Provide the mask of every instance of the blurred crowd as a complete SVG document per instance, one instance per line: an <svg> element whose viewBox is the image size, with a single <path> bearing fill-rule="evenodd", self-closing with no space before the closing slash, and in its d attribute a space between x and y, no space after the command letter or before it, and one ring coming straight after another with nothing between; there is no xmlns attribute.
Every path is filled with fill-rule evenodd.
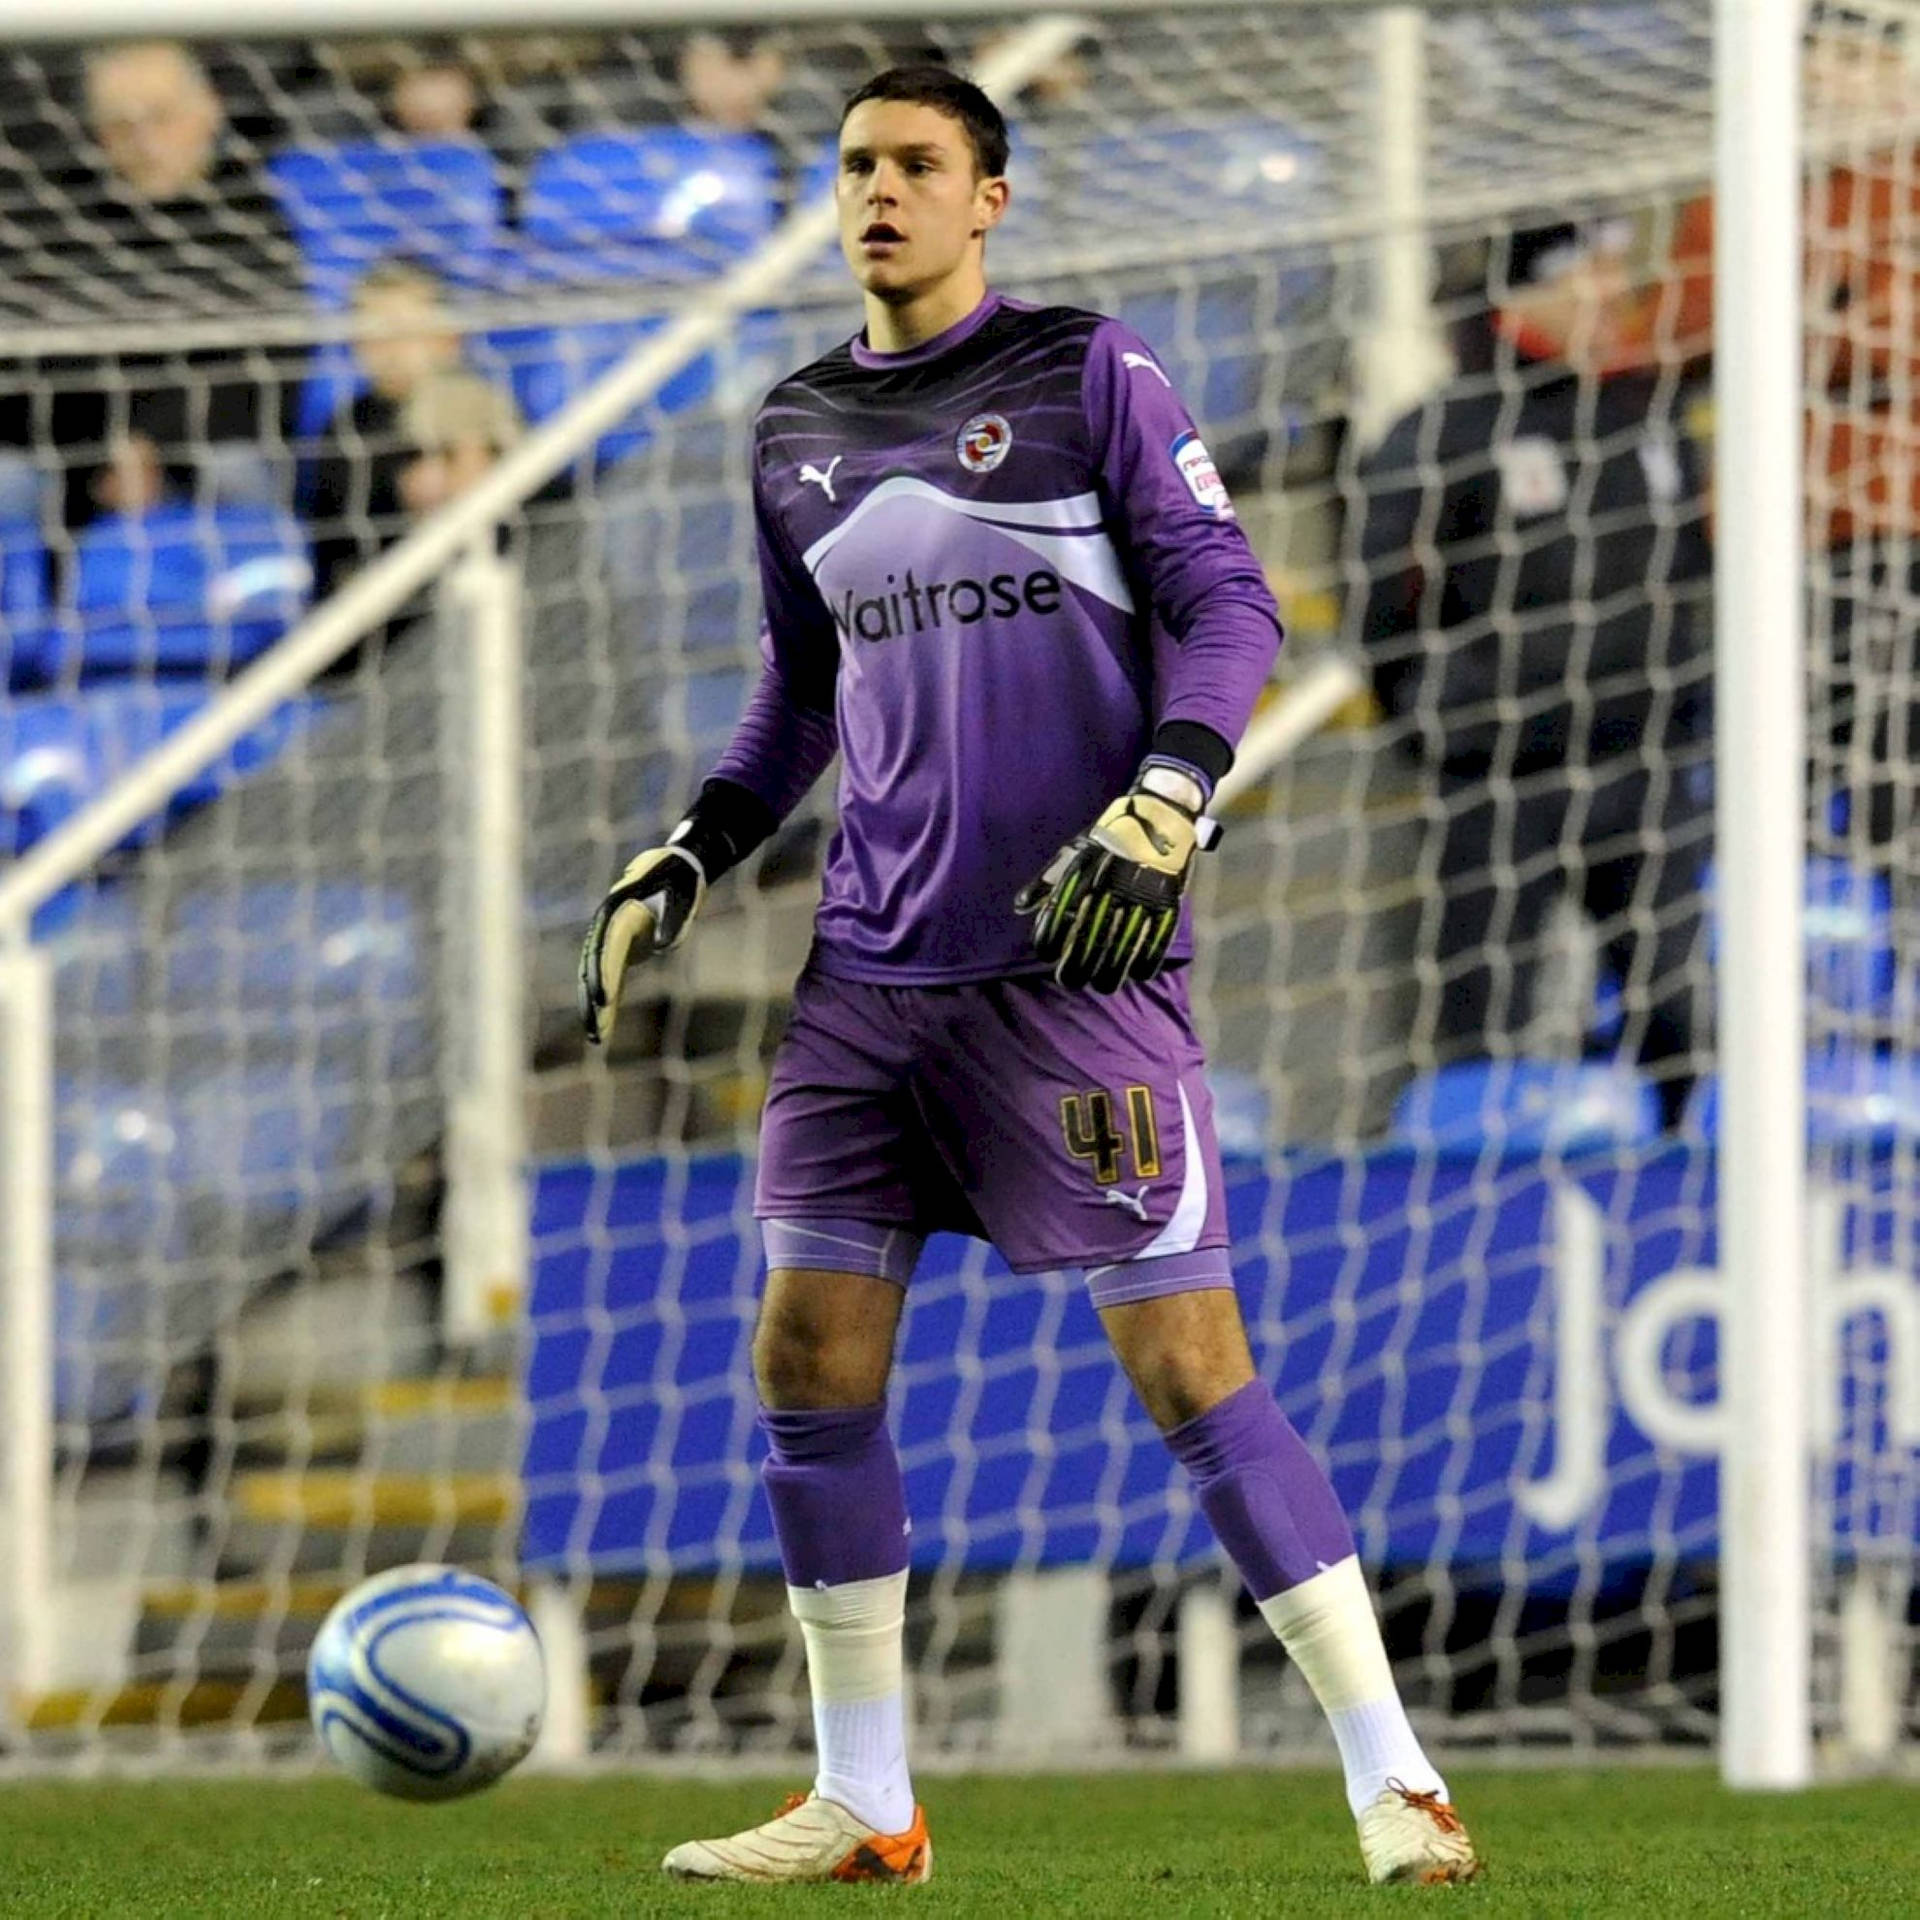
<svg viewBox="0 0 1920 1920"><path fill-rule="evenodd" d="M562 40L318 49L265 75L228 52L217 74L195 50L171 40L120 44L90 52L66 74L20 62L0 94L0 543L39 548L51 606L79 598L86 546L179 508L279 514L288 545L309 549L318 593L417 519L470 483L538 417L556 409L630 342L632 330L596 340L583 362L578 331L472 327L459 311L612 280L676 285L724 267L764 234L819 161L839 74L812 66L806 99L794 99L785 45L771 34L696 31L615 51ZM309 347L314 311L341 319L332 348ZM14 647L13 681L33 677L32 648Z"/></svg>

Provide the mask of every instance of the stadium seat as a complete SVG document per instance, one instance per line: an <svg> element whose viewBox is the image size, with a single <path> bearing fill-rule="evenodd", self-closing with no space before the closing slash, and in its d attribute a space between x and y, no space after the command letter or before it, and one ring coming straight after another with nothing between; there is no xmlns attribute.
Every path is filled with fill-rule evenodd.
<svg viewBox="0 0 1920 1920"><path fill-rule="evenodd" d="M772 229L777 204L778 169L773 147L758 134L662 127L581 134L535 159L529 171L521 215L525 272L540 279L643 278L683 279L714 271L754 248Z"/></svg>
<svg viewBox="0 0 1920 1920"><path fill-rule="evenodd" d="M216 996L226 1007L288 1014L294 1022L319 1011L353 1009L424 1020L429 1003L424 950L414 904L400 891L346 880L295 881L251 880L223 888L189 892L177 900L164 939L166 1004L187 1010Z"/></svg>
<svg viewBox="0 0 1920 1920"><path fill-rule="evenodd" d="M1892 891L1888 874L1863 869L1846 860L1815 855L1806 862L1804 921L1809 991L1815 1004L1844 1015L1884 1011L1891 1003L1897 968L1892 929Z"/></svg>
<svg viewBox="0 0 1920 1920"><path fill-rule="evenodd" d="M307 374L301 385L295 413L295 433L301 444L320 440L336 417L358 397L368 383L356 360L349 341L327 341L315 347L310 355Z"/></svg>
<svg viewBox="0 0 1920 1920"><path fill-rule="evenodd" d="M1082 239L1140 249L1143 261L1157 236L1190 250L1196 218L1240 244L1171 278L1163 272L1122 276L1109 308L1153 345L1173 383L1211 437L1211 449L1227 474L1260 448L1238 452L1234 438L1271 419L1273 385L1312 376L1276 361L1276 335L1295 314L1316 312L1331 298L1334 271L1326 247L1304 245L1299 234L1326 203L1328 168L1323 149L1300 132L1268 117L1238 117L1205 124L1153 121L1088 142L1053 192L1046 221ZM1124 221L1117 220L1110 182L1118 177L1145 183L1127 199Z"/></svg>
<svg viewBox="0 0 1920 1920"><path fill-rule="evenodd" d="M682 683L684 736L696 754L715 758L728 741L751 692L753 677L737 666L688 673Z"/></svg>
<svg viewBox="0 0 1920 1920"><path fill-rule="evenodd" d="M24 696L0 705L0 853L18 856L101 794L165 737L208 705L204 691L129 686L94 688L75 693ZM326 705L320 698L290 702L237 742L223 761L181 787L159 816L138 828L121 844L132 847L151 839L163 825L216 797L226 786L275 757Z"/></svg>
<svg viewBox="0 0 1920 1920"><path fill-rule="evenodd" d="M1835 1047L1819 1049L1808 1056L1806 1082L1808 1140L1814 1147L1884 1149L1920 1141L1920 1056L1879 1052L1867 1047ZM1710 1074L1696 1084L1687 1115L1686 1129L1709 1142L1717 1141L1720 1115L1719 1076Z"/></svg>
<svg viewBox="0 0 1920 1920"><path fill-rule="evenodd" d="M1658 1138L1661 1131L1658 1097L1650 1080L1636 1068L1622 1063L1523 1059L1465 1061L1420 1074L1404 1088L1395 1105L1390 1130L1392 1143L1425 1151L1471 1153L1492 1150L1517 1154L1572 1153L1645 1144Z"/></svg>
<svg viewBox="0 0 1920 1920"><path fill-rule="evenodd" d="M114 1082L95 1075L58 1082L55 1095L56 1270L55 1397L62 1417L99 1421L125 1413L141 1384L153 1382L152 1350L203 1283L209 1245L298 1246L364 1201L365 1172L356 1161L356 1131L366 1098L349 1075L234 1068L171 1076L165 1086Z"/></svg>
<svg viewBox="0 0 1920 1920"><path fill-rule="evenodd" d="M139 885L92 877L55 897L59 911L36 926L34 936L53 969L55 1007L82 1010L91 1035L102 1035L139 1016L139 989L145 958Z"/></svg>
<svg viewBox="0 0 1920 1920"><path fill-rule="evenodd" d="M313 295L327 306L343 305L357 276L382 258L399 254L429 264L451 279L465 282L485 273L501 237L504 196L493 156L477 142L393 139L285 149L269 160L268 171L307 264Z"/></svg>
<svg viewBox="0 0 1920 1920"><path fill-rule="evenodd" d="M304 534L295 519L270 507L170 502L137 519L112 514L94 523L76 542L73 604L49 648L48 675L66 680L159 673L219 678L243 665L281 636L307 610L314 576Z"/></svg>
<svg viewBox="0 0 1920 1920"><path fill-rule="evenodd" d="M482 344L483 355L504 370L519 408L528 421L537 424L554 415L666 323L659 316L565 326L504 329L488 334ZM667 382L649 402L637 409L596 443L596 464L605 467L636 452L653 438L657 419L701 403L713 391L714 365L711 355L702 354Z"/></svg>
<svg viewBox="0 0 1920 1920"><path fill-rule="evenodd" d="M51 611L49 592L49 559L38 527L30 521L0 518L0 650L4 650L7 685L30 685L42 670Z"/></svg>
<svg viewBox="0 0 1920 1920"><path fill-rule="evenodd" d="M1886 1012L1892 1001L1898 967L1893 939L1891 885L1887 875L1834 856L1813 855L1804 864L1803 925L1810 1006L1832 1015L1855 1016ZM1718 869L1709 864L1701 882L1710 903L1718 903ZM1717 909L1709 919L1709 954L1717 962L1719 947Z"/></svg>

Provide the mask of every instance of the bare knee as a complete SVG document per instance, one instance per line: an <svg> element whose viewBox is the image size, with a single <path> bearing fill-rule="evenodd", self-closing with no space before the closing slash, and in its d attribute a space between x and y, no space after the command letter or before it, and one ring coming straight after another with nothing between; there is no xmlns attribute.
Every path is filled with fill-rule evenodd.
<svg viewBox="0 0 1920 1920"><path fill-rule="evenodd" d="M770 1275L754 1334L753 1361L757 1388L763 1404L778 1409L821 1409L869 1405L885 1396L902 1296L897 1285L867 1276L782 1269Z"/></svg>
<svg viewBox="0 0 1920 1920"><path fill-rule="evenodd" d="M1148 1414L1163 1433L1205 1413L1255 1377L1236 1296L1226 1288L1172 1295L1105 1309L1101 1315L1110 1340Z"/></svg>

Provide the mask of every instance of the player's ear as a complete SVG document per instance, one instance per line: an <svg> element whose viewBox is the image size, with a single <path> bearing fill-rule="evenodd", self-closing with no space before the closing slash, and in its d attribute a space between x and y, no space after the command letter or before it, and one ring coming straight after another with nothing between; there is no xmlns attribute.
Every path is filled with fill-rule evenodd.
<svg viewBox="0 0 1920 1920"><path fill-rule="evenodd" d="M1004 216L1010 200L1009 183L1003 175L981 179L976 186L975 209L976 231L982 235L998 224Z"/></svg>

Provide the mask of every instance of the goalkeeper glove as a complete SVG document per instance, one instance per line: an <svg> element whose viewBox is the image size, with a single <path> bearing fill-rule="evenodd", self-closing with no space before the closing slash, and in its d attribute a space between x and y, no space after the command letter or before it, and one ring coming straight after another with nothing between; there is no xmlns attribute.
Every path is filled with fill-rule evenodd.
<svg viewBox="0 0 1920 1920"><path fill-rule="evenodd" d="M679 943L704 899L708 877L697 855L670 840L668 844L637 855L603 899L586 932L579 965L578 1008L589 1041L609 1045L615 1028L624 978L630 963L666 953Z"/></svg>
<svg viewBox="0 0 1920 1920"><path fill-rule="evenodd" d="M765 801L734 781L712 776L664 845L636 856L604 898L589 927L582 947L578 983L578 1010L588 1038L596 1044L610 1043L627 966L669 951L678 944L704 900L707 886L734 868L773 832L778 820Z"/></svg>
<svg viewBox="0 0 1920 1920"><path fill-rule="evenodd" d="M1046 869L1015 898L1016 912L1035 915L1034 940L1040 956L1053 963L1055 977L1064 986L1113 993L1129 980L1146 981L1158 974L1175 934L1194 854L1215 844L1219 826L1203 814L1204 795L1197 781L1170 766L1149 764L1130 791L1110 806L1093 826L1063 848Z"/></svg>

